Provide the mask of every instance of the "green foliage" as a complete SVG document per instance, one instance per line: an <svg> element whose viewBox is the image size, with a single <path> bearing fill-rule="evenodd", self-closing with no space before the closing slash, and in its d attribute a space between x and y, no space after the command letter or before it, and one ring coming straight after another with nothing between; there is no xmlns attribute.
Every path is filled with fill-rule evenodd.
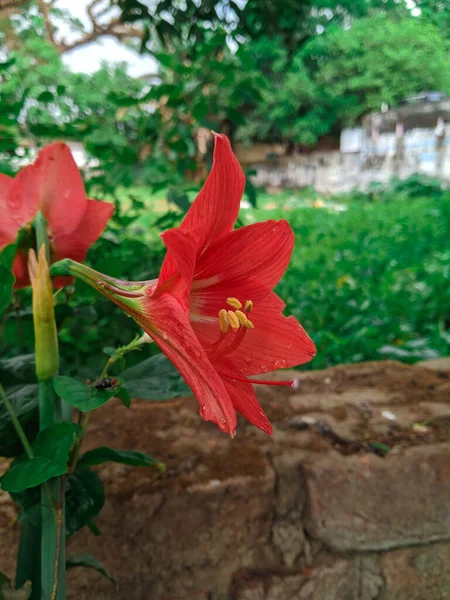
<svg viewBox="0 0 450 600"><path fill-rule="evenodd" d="M127 383L127 388L132 397L147 400L168 400L172 398L190 394L190 390L181 378L178 372L171 362L162 354L157 354L124 371L121 375Z"/></svg>
<svg viewBox="0 0 450 600"><path fill-rule="evenodd" d="M74 443L77 427L69 423L57 423L38 433L32 445L34 457L30 458L22 456L15 460L1 480L1 486L3 490L11 492L21 492L28 488L38 486L52 478L67 473L67 465L69 458L69 453Z"/></svg>
<svg viewBox="0 0 450 600"><path fill-rule="evenodd" d="M66 561L66 569L69 569L77 567L84 567L88 568L93 569L98 572L110 581L113 585L117 585L115 580L106 569L101 561L88 553L74 553L69 556Z"/></svg>
<svg viewBox="0 0 450 600"><path fill-rule="evenodd" d="M80 382L73 378L66 376L57 376L54 380L54 387L55 391L66 403L82 412L88 412L97 408L104 404L115 395L115 389L102 390L98 390L94 387L88 386Z"/></svg>
<svg viewBox="0 0 450 600"><path fill-rule="evenodd" d="M437 179L421 173L416 173L403 180L394 177L388 182L384 184L377 182L372 182L365 191L354 191L348 194L343 194L338 197L345 200L357 199L363 201L382 201L380 202L408 200L414 198L426 198L438 200L445 196L448 193L443 189L441 181Z"/></svg>
<svg viewBox="0 0 450 600"><path fill-rule="evenodd" d="M435 89L450 93L450 70L448 64L448 45L435 27L415 18L391 19L382 14L375 14L367 18L355 21L350 29L346 30L336 27L310 41L303 49L302 55L315 86L320 90L321 105L326 109L333 111L339 124L353 124L364 113L373 110L379 110L382 101L394 106L405 97L422 90Z"/></svg>
<svg viewBox="0 0 450 600"><path fill-rule="evenodd" d="M66 480L66 509L65 513L66 523L66 533L67 537L71 537L85 526L91 527L96 530L93 524L93 520L103 508L105 500L105 495L103 485L97 474L85 466L77 465L73 473L68 476Z"/></svg>
<svg viewBox="0 0 450 600"><path fill-rule="evenodd" d="M450 69L448 61L448 42L434 25L408 15L399 16L395 11L390 17L382 12L376 12L367 17L353 20L351 27L344 29L338 23L330 24L322 35L312 36L302 47L292 54L278 41L274 43L266 37L245 45L239 51L238 56L246 56L252 62L253 76L258 83L261 99L249 110L245 123L238 128L237 136L245 142L260 141L313 145L325 134L337 135L343 126L353 125L366 113L379 110L382 102L395 106L404 98L422 90L435 89L450 93Z"/></svg>
<svg viewBox="0 0 450 600"><path fill-rule="evenodd" d="M15 280L15 278L11 270L17 246L16 244L7 245L0 254L0 315L7 308L11 301L13 287Z"/></svg>
<svg viewBox="0 0 450 600"><path fill-rule="evenodd" d="M109 461L134 466L156 467L161 471L165 470L164 464L152 457L142 452L122 450L117 450L107 447L100 447L84 453L79 462L80 465L95 466Z"/></svg>
<svg viewBox="0 0 450 600"><path fill-rule="evenodd" d="M171 0L161 0L150 4L141 0L116 0L122 11L122 20L130 22L143 21L147 24L142 46L150 50L158 40L167 50L177 40L194 43L201 47L205 40L205 33L210 29L224 30L238 42L254 39L258 40L263 36L274 38L281 36L283 45L290 49L295 49L309 37L315 35L318 27L324 28L335 22L343 23L351 16L363 16L373 9L393 10L398 8L398 3L393 0L323 0L316 2L309 0L265 0L263 3L257 0L248 0L244 3L233 0L204 0L200 3L195 0L187 0L182 3Z"/></svg>
<svg viewBox="0 0 450 600"><path fill-rule="evenodd" d="M14 412L26 434L29 439L33 439L37 433L38 427L38 388L37 384L19 384L6 388L6 393L13 408ZM22 454L23 448L4 405L0 402L0 456L9 457L13 457ZM1 361L0 366L0 375L3 375L2 367L6 364L11 364L15 359Z"/></svg>

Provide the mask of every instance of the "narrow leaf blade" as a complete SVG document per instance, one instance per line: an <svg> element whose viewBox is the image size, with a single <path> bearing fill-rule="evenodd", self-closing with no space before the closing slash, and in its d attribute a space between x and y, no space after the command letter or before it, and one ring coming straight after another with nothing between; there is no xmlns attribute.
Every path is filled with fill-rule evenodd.
<svg viewBox="0 0 450 600"><path fill-rule="evenodd" d="M165 465L153 457L145 453L136 451L126 450L117 450L104 446L86 452L80 459L80 464L88 465L92 466L101 464L110 461L133 466L155 467L162 471L165 471Z"/></svg>
<svg viewBox="0 0 450 600"><path fill-rule="evenodd" d="M77 567L83 567L90 568L95 570L101 574L106 578L114 585L116 585L116 581L106 569L101 561L88 553L74 553L67 558L66 565L66 569Z"/></svg>

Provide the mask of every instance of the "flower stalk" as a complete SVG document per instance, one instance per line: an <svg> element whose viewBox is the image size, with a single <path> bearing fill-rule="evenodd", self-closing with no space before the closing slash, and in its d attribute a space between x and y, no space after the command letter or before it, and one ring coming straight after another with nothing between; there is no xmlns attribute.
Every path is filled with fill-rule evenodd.
<svg viewBox="0 0 450 600"><path fill-rule="evenodd" d="M61 401L56 397L53 387L53 377L57 374L59 367L59 352L51 281L48 264L48 258L50 254L46 220L39 212L34 223L38 244L42 242L39 248L39 260L31 250L28 264L33 293L33 318L35 334L35 352L36 372L39 389L39 426L41 431L62 419L62 410ZM58 477L41 486L41 597L53 600L65 600L65 552L64 477Z"/></svg>

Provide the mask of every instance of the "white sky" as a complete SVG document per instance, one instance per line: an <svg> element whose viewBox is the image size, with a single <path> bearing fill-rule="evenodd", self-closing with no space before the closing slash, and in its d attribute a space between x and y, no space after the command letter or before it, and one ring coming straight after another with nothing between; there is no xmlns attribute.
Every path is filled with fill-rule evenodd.
<svg viewBox="0 0 450 600"><path fill-rule="evenodd" d="M111 63L126 62L129 66L129 73L133 76L137 76L155 71L155 61L148 55L140 55L129 49L112 37L103 37L98 41L66 53L63 56L64 61L73 71L90 73L96 71L100 66L102 61L106 61ZM67 9L72 15L80 20L87 25L89 21L87 18L85 8L89 0L60 0L57 4L58 8ZM65 38L70 40L70 30L61 27L61 32Z"/></svg>

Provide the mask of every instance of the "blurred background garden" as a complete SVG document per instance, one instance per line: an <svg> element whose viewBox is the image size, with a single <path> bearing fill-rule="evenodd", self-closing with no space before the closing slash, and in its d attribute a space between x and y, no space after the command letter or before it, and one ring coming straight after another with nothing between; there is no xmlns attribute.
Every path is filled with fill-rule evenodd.
<svg viewBox="0 0 450 600"><path fill-rule="evenodd" d="M58 139L68 143L83 170L89 197L114 201L116 212L103 236L89 252L88 263L103 273L132 280L146 280L157 276L164 252L158 233L179 223L206 176L212 159L212 130L228 134L246 170L247 184L238 225L271 218L287 218L296 233L295 255L277 290L287 305L286 313L295 314L316 343L318 356L305 368L319 369L338 364L392 358L410 363L450 354L450 196L444 163L430 169L396 169L404 123L395 123L392 171L377 180L377 172L355 190L337 185L321 186L320 175L293 188L291 179L262 186L259 170L278 173L292 158L343 152L342 132L361 132L367 116L412 106L418 114L431 110L436 144L446 148L446 98L450 91L450 6L437 0L182 0L36 0L0 0L0 172L12 175L34 158L39 147ZM65 373L92 377L113 348L131 342L137 326L112 304L78 281L76 295L70 287L58 294L56 310ZM21 290L1 317L0 360L11 375L11 358L33 351L33 325L27 290ZM262 168L248 155L265 148ZM127 367L144 356L127 355ZM143 352L151 355L154 351L149 345Z"/></svg>

